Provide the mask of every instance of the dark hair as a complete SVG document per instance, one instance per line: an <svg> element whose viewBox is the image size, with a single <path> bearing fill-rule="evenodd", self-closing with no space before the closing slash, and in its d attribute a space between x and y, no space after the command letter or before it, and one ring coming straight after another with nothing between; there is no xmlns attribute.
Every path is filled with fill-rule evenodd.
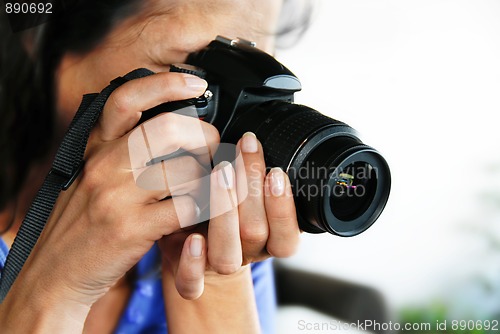
<svg viewBox="0 0 500 334"><path fill-rule="evenodd" d="M74 5L68 12L53 19L45 24L23 32L13 33L10 28L5 14L0 14L0 96L0 211L17 195L32 164L46 156L53 142L55 128L53 82L53 73L61 58L66 52L85 53L95 47L118 22L139 11L144 2L136 0L83 0ZM284 0L284 10L277 34L284 38L294 34L297 39L309 25L312 6L310 0ZM294 16L293 3L308 3L300 10L301 14L299 20Z"/></svg>
<svg viewBox="0 0 500 334"><path fill-rule="evenodd" d="M17 192L32 162L41 157L47 150L53 128L52 116L45 111L43 106L47 104L45 89L36 78L35 67L23 44L26 38L25 34L12 34L5 15L0 15L0 34L1 38L0 61L0 196L0 209L3 209L8 200Z"/></svg>
<svg viewBox="0 0 500 334"><path fill-rule="evenodd" d="M23 32L12 33L5 13L0 16L0 94L0 211L17 195L32 164L46 157L53 143L55 122L54 111L53 76L54 70L63 54L67 52L83 53L92 49L118 21L129 15L141 3L135 0L86 0L79 3L68 12L45 24Z"/></svg>

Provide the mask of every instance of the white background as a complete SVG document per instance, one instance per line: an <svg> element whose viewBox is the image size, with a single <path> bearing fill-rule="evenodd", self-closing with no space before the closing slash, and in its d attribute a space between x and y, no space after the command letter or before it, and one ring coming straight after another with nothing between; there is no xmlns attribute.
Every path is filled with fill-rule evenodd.
<svg viewBox="0 0 500 334"><path fill-rule="evenodd" d="M373 286L383 293L394 310L410 305L427 305L437 298L452 299L459 315L466 311L472 316L497 310L500 298L500 247L492 247L490 240L500 241L500 66L500 0L324 0L318 3L312 27L292 49L279 51L277 57L301 79L304 91L297 95L297 102L309 105L332 117L343 121L360 131L364 142L378 149L388 159L393 179L390 201L380 219L366 232L353 238L342 238L329 235L305 235L298 254L284 263L290 265ZM292 312L281 318L287 333L291 333L301 314ZM493 285L493 290L486 294L475 284L479 279Z"/></svg>

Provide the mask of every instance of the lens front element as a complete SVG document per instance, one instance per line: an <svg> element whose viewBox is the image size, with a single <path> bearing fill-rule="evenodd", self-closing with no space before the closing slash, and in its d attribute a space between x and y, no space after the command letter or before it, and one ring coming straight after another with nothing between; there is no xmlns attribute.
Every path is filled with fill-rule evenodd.
<svg viewBox="0 0 500 334"><path fill-rule="evenodd" d="M339 168L332 174L333 184L330 195L330 210L337 219L348 222L359 217L371 204L377 188L377 178L375 169L369 163L358 161L343 168Z"/></svg>
<svg viewBox="0 0 500 334"><path fill-rule="evenodd" d="M349 149L336 161L330 166L332 171L329 180L324 182L330 191L327 195L323 197L323 201L318 207L318 221L323 223L321 227L332 233L344 236L354 236L368 229L376 220L384 209L390 190L390 171L384 158L374 149L365 145L360 145Z"/></svg>

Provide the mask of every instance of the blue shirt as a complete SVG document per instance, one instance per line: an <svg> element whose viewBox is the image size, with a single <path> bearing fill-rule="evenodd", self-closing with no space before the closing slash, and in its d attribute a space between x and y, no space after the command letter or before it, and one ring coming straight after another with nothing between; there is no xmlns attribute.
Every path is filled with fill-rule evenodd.
<svg viewBox="0 0 500 334"><path fill-rule="evenodd" d="M137 334L142 333L146 334L167 333L167 328L161 281L159 268L160 260L160 254L156 244L141 260L137 265L136 269L138 278L134 284L133 290L126 308L119 321L115 333L118 334ZM251 264L254 290L259 316L260 325L263 333L268 334L274 333L274 321L276 309L276 305L274 279L271 259L262 262ZM8 248L0 237L0 274L2 272L8 252Z"/></svg>

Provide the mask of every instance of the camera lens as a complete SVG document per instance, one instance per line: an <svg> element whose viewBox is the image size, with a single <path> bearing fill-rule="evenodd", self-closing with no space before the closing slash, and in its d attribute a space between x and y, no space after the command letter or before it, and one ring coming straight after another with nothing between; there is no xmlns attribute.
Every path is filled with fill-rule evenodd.
<svg viewBox="0 0 500 334"><path fill-rule="evenodd" d="M355 135L355 131L343 124L338 124L325 127L309 135L304 145L299 148L288 169L294 189L295 201L303 230L310 232L327 232L343 236L351 236L361 233L374 223L382 211L387 201L390 188L390 174L388 166L383 157L374 149L362 143Z"/></svg>
<svg viewBox="0 0 500 334"><path fill-rule="evenodd" d="M348 165L340 170L333 177L333 186L330 191L330 208L333 215L338 219L344 221L350 221L359 217L369 206L372 202L374 197L377 185L377 180L374 169L369 163L359 161Z"/></svg>
<svg viewBox="0 0 500 334"><path fill-rule="evenodd" d="M236 142L245 131L253 131L261 141L264 149L266 164L271 167L277 166L288 172L292 186L299 223L302 230L312 233L327 232L342 236L353 236L364 231L374 223L381 213L388 199L391 181L389 168L384 158L374 149L362 143L354 130L346 124L328 117L308 107L283 101L271 101L256 105L240 113L239 117L232 121L221 139Z"/></svg>

